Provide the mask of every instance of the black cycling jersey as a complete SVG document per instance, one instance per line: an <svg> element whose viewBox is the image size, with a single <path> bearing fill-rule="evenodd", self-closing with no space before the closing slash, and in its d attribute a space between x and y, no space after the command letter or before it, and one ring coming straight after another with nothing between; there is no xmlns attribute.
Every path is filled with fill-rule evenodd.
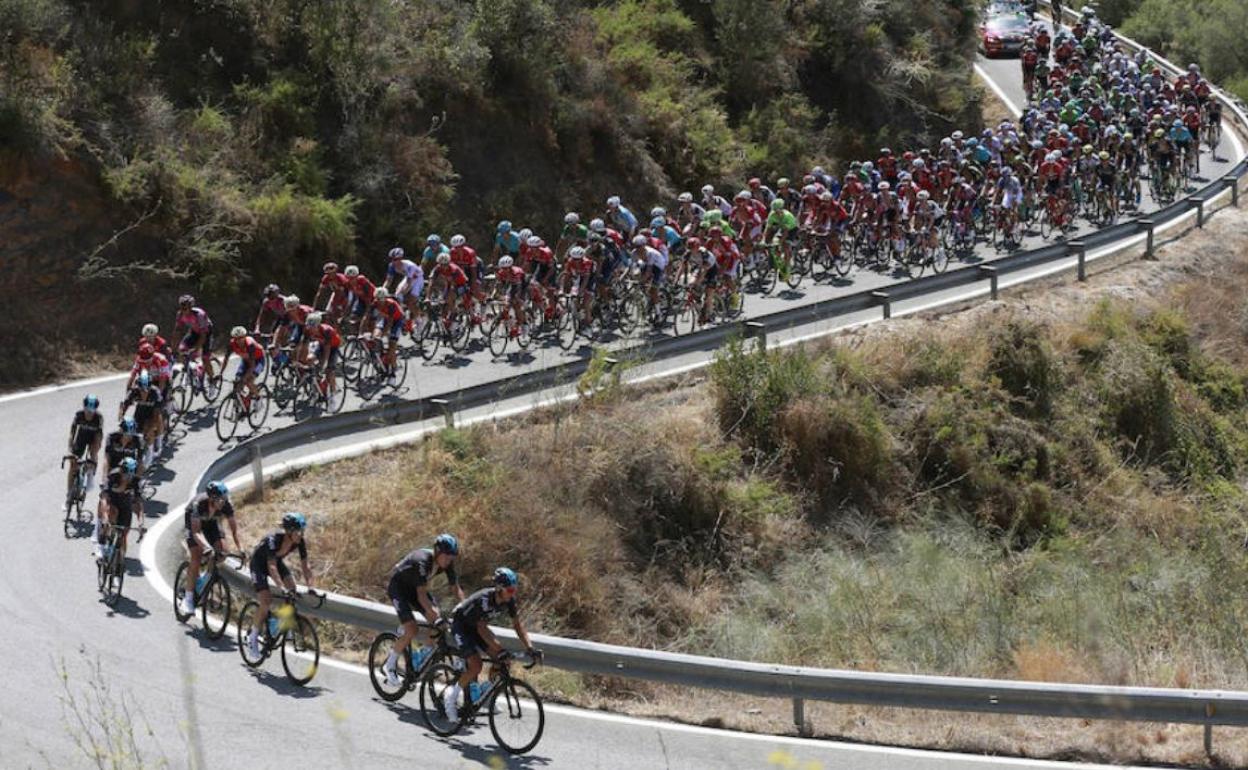
<svg viewBox="0 0 1248 770"><path fill-rule="evenodd" d="M435 555L431 549L421 548L410 552L392 568L391 574L393 578L401 582L405 587L414 588L427 584L431 578L440 573L445 573L449 585L456 587L459 583L457 573L453 564L444 570L436 566Z"/></svg>
<svg viewBox="0 0 1248 770"><path fill-rule="evenodd" d="M85 410L80 410L75 413L71 426L71 432L77 437L86 436L88 441L93 440L102 433L103 427L102 413L97 410L88 417Z"/></svg>
<svg viewBox="0 0 1248 770"><path fill-rule="evenodd" d="M123 402L123 410L133 404L136 405L159 406L163 400L163 393L159 387L153 383L144 389L138 385L132 386Z"/></svg>
<svg viewBox="0 0 1248 770"><path fill-rule="evenodd" d="M214 513L210 510L209 499L206 494L198 494L186 507L184 513L184 525L187 532L191 532L193 520L199 520L202 530L210 525L215 526L225 519L233 518L235 514L232 504L228 499L224 501L222 506Z"/></svg>
<svg viewBox="0 0 1248 770"><path fill-rule="evenodd" d="M142 445L140 440L136 438L128 445L123 444L126 435L119 430L109 434L105 446L105 452L108 468L116 468L124 458L129 457L139 462L142 450Z"/></svg>
<svg viewBox="0 0 1248 770"><path fill-rule="evenodd" d="M480 621L484 620L488 623L499 618L505 613L512 619L516 618L518 611L517 604L514 598L504 603L500 603L498 597L499 590L494 587L487 587L472 594L454 608L453 614L454 622L470 629L475 627Z"/></svg>
<svg viewBox="0 0 1248 770"><path fill-rule="evenodd" d="M253 564L266 565L272 557L279 561L292 550L297 550L301 559L306 560L307 554L306 543L302 538L293 549L289 549L284 553L279 553L285 533L281 528L264 536L254 550L252 560Z"/></svg>
<svg viewBox="0 0 1248 770"><path fill-rule="evenodd" d="M126 496L132 498L139 495L139 478L137 474L129 475L128 479L122 468L114 468L109 472L101 491L111 496Z"/></svg>

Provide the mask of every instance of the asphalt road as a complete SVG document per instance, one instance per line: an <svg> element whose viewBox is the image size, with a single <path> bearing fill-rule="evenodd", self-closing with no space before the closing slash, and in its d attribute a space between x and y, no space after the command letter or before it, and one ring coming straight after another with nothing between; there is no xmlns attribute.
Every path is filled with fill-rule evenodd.
<svg viewBox="0 0 1248 770"><path fill-rule="evenodd" d="M308 690L288 687L275 660L255 674L244 667L231 643L207 643L196 627L175 624L169 600L142 579L137 547L131 547L125 595L114 611L102 605L95 590L95 570L86 540L61 537L58 510L65 478L57 466L69 417L88 391L102 394L110 418L121 384L114 381L47 390L28 396L0 398L0 443L9 458L0 465L0 488L5 490L4 516L10 534L0 552L0 638L11 656L0 704L0 768L92 765L75 742L77 718L101 709L112 719L128 702L148 764L162 755L172 767L222 767L239 762L259 767L293 764L309 768L387 767L413 760L427 767L461 767L489 761L495 750L487 728L450 741L435 740L421 726L412 699L392 708L375 699L365 678L354 672L324 665ZM591 768L639 767L760 768L776 765L778 755L809 768L964 768L990 766L1047 767L1050 763L962 756L747 735L552 708L544 738L532 754L507 765ZM559 349L540 349L525 358L495 361L484 350L464 359L414 367L404 398L425 395L506 377L526 367L549 366L567 358ZM157 475L157 497L147 508L156 517L186 500L195 477L220 451L207 414L182 434ZM748 301L749 312L764 312L896 280L866 271L845 285L806 286L799 295ZM1017 63L989 62L1007 90L1017 78ZM97 701L90 672L97 664L109 691ZM65 706L65 688L77 698L78 708ZM88 731L101 736L99 724Z"/></svg>

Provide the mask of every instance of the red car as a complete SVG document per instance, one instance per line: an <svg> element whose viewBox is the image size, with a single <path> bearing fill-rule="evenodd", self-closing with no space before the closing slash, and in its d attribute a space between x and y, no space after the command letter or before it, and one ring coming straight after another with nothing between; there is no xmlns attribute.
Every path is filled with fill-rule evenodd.
<svg viewBox="0 0 1248 770"><path fill-rule="evenodd" d="M1006 54L1018 54L1029 35L1029 24L1025 16L1018 14L1008 14L988 18L980 27L980 47L986 56L990 57Z"/></svg>

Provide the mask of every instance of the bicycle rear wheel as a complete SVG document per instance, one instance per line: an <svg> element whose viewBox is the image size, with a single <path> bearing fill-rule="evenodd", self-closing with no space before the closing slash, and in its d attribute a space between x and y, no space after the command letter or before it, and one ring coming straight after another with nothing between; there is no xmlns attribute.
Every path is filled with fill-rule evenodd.
<svg viewBox="0 0 1248 770"><path fill-rule="evenodd" d="M315 626L310 619L297 613L295 627L284 632L282 641L281 656L283 667L289 679L295 684L302 686L307 684L315 675L319 664L320 646Z"/></svg>
<svg viewBox="0 0 1248 770"><path fill-rule="evenodd" d="M541 698L532 686L523 680L511 679L503 686L496 687L489 695L488 709L490 729L495 739L504 750L513 755L527 753L540 741L544 728L544 710Z"/></svg>
<svg viewBox="0 0 1248 770"><path fill-rule="evenodd" d="M422 718L431 731L442 738L457 733L462 726L462 721L452 721L448 718L444 704L449 690L459 677L459 673L449 665L440 663L427 668L420 682L419 701Z"/></svg>
<svg viewBox="0 0 1248 770"><path fill-rule="evenodd" d="M200 597L200 605L201 619L207 636L211 639L218 639L224 636L230 617L232 599L230 589L225 580L218 576L210 578L203 596Z"/></svg>
<svg viewBox="0 0 1248 770"><path fill-rule="evenodd" d="M392 687L388 684L383 670L383 666L398 637L394 632L382 632L376 636L370 647L368 657L368 667L370 680L377 695L387 702L396 702L410 689L413 673L410 666L410 648L396 658L396 670L399 680L399 685Z"/></svg>
<svg viewBox="0 0 1248 770"><path fill-rule="evenodd" d="M109 606L115 606L121 595L125 574L125 565L124 556L120 547L120 543L114 540L111 554L105 565L105 578L103 587L104 599L105 604Z"/></svg>

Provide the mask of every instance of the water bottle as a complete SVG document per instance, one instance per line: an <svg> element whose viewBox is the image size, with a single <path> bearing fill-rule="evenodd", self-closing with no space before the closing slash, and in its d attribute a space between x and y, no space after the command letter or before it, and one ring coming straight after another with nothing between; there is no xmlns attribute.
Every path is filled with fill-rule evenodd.
<svg viewBox="0 0 1248 770"><path fill-rule="evenodd" d="M267 620L269 633L270 637L274 637L278 636L278 620L271 616Z"/></svg>
<svg viewBox="0 0 1248 770"><path fill-rule="evenodd" d="M203 572L196 581L195 586L195 596L201 596L209 579L210 574L207 572Z"/></svg>
<svg viewBox="0 0 1248 770"><path fill-rule="evenodd" d="M476 682L471 682L469 685L469 699L470 703L475 704L478 702L481 694L481 686Z"/></svg>

